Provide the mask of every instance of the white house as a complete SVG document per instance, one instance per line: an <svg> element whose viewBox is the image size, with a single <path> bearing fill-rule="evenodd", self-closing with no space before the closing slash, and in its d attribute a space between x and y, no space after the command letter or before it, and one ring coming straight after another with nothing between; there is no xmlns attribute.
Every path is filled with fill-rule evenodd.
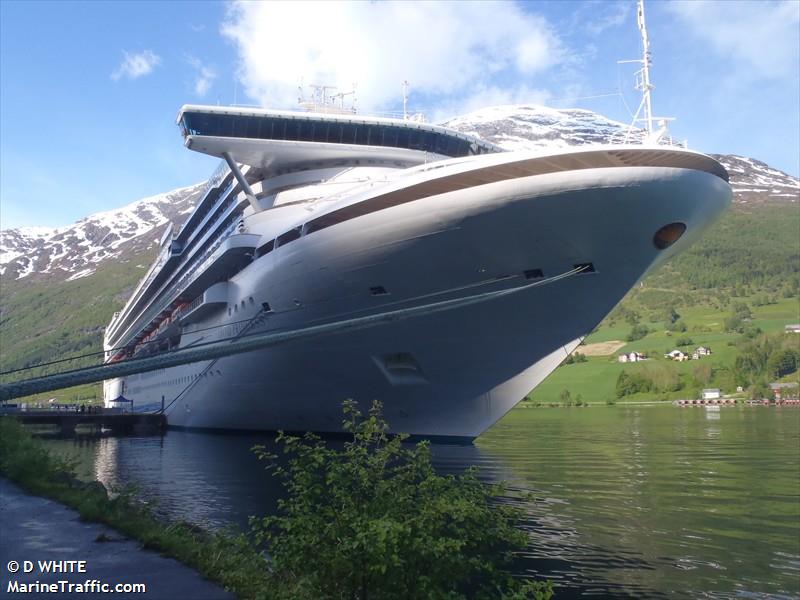
<svg viewBox="0 0 800 600"><path fill-rule="evenodd" d="M694 352L695 353L699 356L710 356L712 353L711 349L707 347L701 346L697 348L696 348Z"/></svg>
<svg viewBox="0 0 800 600"><path fill-rule="evenodd" d="M720 399L721 397L721 390L717 388L712 388L710 389L703 389L702 392L701 397L703 400Z"/></svg>
<svg viewBox="0 0 800 600"><path fill-rule="evenodd" d="M666 358L677 361L682 361L689 360L689 356L679 350L676 349L665 355L665 359Z"/></svg>
<svg viewBox="0 0 800 600"><path fill-rule="evenodd" d="M637 362L642 361L647 359L646 355L641 354L637 352L633 351L634 352L620 354L618 357L618 362L622 363L631 362Z"/></svg>

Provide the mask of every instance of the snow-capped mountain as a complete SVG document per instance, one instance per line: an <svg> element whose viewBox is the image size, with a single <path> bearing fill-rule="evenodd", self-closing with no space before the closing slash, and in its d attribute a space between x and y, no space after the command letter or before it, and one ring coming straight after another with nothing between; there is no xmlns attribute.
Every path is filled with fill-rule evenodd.
<svg viewBox="0 0 800 600"><path fill-rule="evenodd" d="M58 281L77 279L92 274L101 262L123 256L130 259L142 252L158 239L168 221L180 224L199 198L204 187L203 183L136 201L122 208L92 215L72 225L55 229L30 227L0 231L0 273L4 279L17 279L36 274ZM448 127L486 139L510 150L523 149L557 149L580 145L590 145L641 141L645 133L639 130L631 133L628 126L588 110L578 109L555 109L533 105L492 106L444 122ZM729 170L736 203L772 201L797 202L800 197L800 180L754 159L731 155L713 155Z"/></svg>
<svg viewBox="0 0 800 600"><path fill-rule="evenodd" d="M559 149L579 145L622 143L638 143L644 138L644 130L631 131L627 124L612 120L588 110L578 109L556 109L533 105L512 105L485 108L450 120L443 124L467 134L476 135L510 150L536 150ZM712 156L721 162L730 173L730 182L734 192L734 201L741 203L772 200L796 202L800 199L800 180L757 160L741 156L716 154Z"/></svg>
<svg viewBox="0 0 800 600"><path fill-rule="evenodd" d="M800 180L776 169L770 167L762 161L735 155L726 155L712 154L712 156L725 166L729 174L735 202L756 202L770 200L782 200L796 203L800 197Z"/></svg>
<svg viewBox="0 0 800 600"><path fill-rule="evenodd" d="M626 142L627 125L610 119L588 110L578 109L555 109L537 105L511 105L484 108L453 119L442 124L447 127L488 140L510 150L559 149L578 145L622 143ZM641 141L643 132L636 130L627 141L634 143Z"/></svg>
<svg viewBox="0 0 800 600"><path fill-rule="evenodd" d="M204 187L202 183L138 200L118 209L93 214L69 226L56 228L30 227L0 231L0 273L5 278L18 279L34 273L45 275L57 280L72 280L92 274L100 262L117 257L135 255L147 248L161 233L165 224L170 221L180 223L192 209Z"/></svg>

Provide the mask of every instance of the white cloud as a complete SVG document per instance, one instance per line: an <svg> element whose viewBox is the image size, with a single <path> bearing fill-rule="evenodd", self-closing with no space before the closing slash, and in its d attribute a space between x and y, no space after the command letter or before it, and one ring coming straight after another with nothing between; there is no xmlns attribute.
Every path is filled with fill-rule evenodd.
<svg viewBox="0 0 800 600"><path fill-rule="evenodd" d="M691 33L707 42L719 56L731 58L737 71L734 75L751 80L766 79L797 78L800 67L800 38L797 31L800 26L800 1L770 1L748 2L739 1L719 2L693 0L674 2L668 5L669 9L687 25Z"/></svg>
<svg viewBox="0 0 800 600"><path fill-rule="evenodd" d="M216 72L212 67L205 64L197 58L192 56L187 56L186 60L195 71L195 77L193 87L195 94L202 97L208 92L217 76Z"/></svg>
<svg viewBox="0 0 800 600"><path fill-rule="evenodd" d="M478 98L533 100L523 97L527 91L541 99L543 91L530 89L525 82L563 61L566 54L560 40L544 18L524 11L519 5L509 2L425 2L415 3L389 1L372 3L296 2L238 2L231 4L221 32L234 43L240 58L238 75L247 94L262 105L277 107L295 106L299 84L331 84L346 92L356 84L359 109L368 110L397 107L401 101L401 81L409 80L412 90L412 102L417 93L442 104L469 106Z"/></svg>
<svg viewBox="0 0 800 600"><path fill-rule="evenodd" d="M111 78L116 81L124 77L131 79L136 79L152 72L155 67L161 63L161 58L149 49L136 53L130 53L123 50L123 62L111 73Z"/></svg>
<svg viewBox="0 0 800 600"><path fill-rule="evenodd" d="M602 2L593 7L598 11L594 13L591 18L584 20L584 29L590 34L595 36L600 34L611 28L614 28L626 23L635 23L635 19L632 21L628 19L634 2Z"/></svg>

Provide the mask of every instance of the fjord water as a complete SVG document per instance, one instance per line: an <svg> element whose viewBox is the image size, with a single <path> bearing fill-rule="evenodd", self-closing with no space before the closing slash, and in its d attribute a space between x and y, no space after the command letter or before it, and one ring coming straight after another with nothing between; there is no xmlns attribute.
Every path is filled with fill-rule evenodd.
<svg viewBox="0 0 800 600"><path fill-rule="evenodd" d="M524 500L508 499L523 504L532 545L515 566L517 573L548 577L556 583L557 598L760 597L800 598L800 408L726 407L718 411L660 406L515 410L470 446L433 445L436 467L443 472L457 472L476 464L486 480L505 480L515 490L532 494ZM262 436L234 436L171 431L164 437L86 438L49 441L54 449L77 456L82 476L96 478L112 487L131 483L165 515L206 526L245 525L248 516L274 510L279 488L248 449L257 443L270 442Z"/></svg>

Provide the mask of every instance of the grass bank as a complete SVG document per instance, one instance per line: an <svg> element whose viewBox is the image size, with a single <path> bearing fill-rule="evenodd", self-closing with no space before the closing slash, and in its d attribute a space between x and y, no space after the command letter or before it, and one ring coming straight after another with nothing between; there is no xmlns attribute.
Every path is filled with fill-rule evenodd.
<svg viewBox="0 0 800 600"><path fill-rule="evenodd" d="M270 582L268 566L265 558L244 534L209 533L185 522L167 523L156 517L144 506L137 502L131 492L109 493L100 482L81 483L74 475L74 465L48 452L41 442L32 437L18 421L9 417L0 417L0 473L30 493L58 501L76 510L82 520L103 523L140 542L143 548L155 550L180 561L241 598L270 598Z"/></svg>
<svg viewBox="0 0 800 600"><path fill-rule="evenodd" d="M254 449L283 484L287 495L278 502L278 514L252 519L247 534L205 532L187 523L165 523L136 501L131 492L110 494L100 482L82 483L74 477L74 464L52 455L13 418L0 416L0 473L32 493L52 498L77 510L82 519L103 523L142 543L144 547L174 557L243 599L270 600L374 599L399 600L439 598L451 600L547 600L552 597L552 583L512 576L513 558L528 548L528 534L519 526L524 509L505 500L507 488L501 484L486 486L471 468L461 475L440 475L435 472L428 443L404 445L405 436L389 434L380 403L374 402L368 415L362 415L353 401L344 402L344 430L353 437L340 448L331 447L315 435L277 437L285 458L281 461L262 447ZM269 547L269 561L262 548Z"/></svg>

